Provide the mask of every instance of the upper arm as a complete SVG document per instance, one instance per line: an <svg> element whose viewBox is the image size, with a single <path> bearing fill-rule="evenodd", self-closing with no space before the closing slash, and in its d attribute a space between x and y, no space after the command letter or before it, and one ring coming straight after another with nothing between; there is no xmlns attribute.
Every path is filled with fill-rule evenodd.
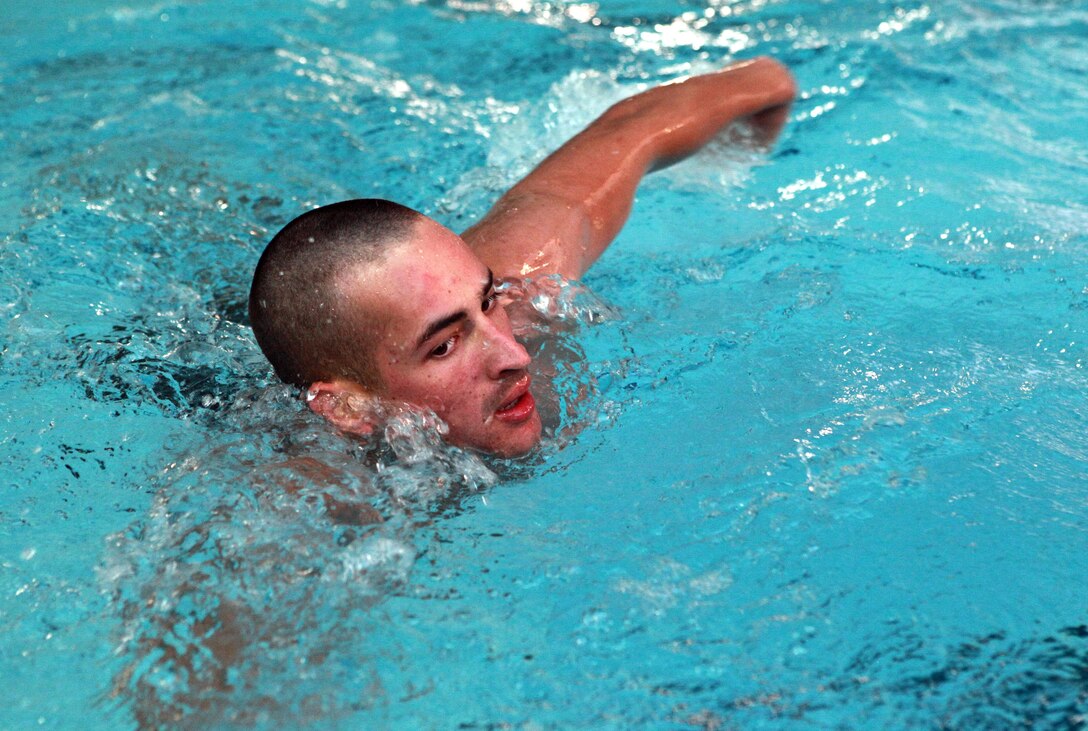
<svg viewBox="0 0 1088 731"><path fill-rule="evenodd" d="M464 232L463 238L495 272L523 277L557 273L571 279L579 278L596 260L619 232L629 215L636 187L652 162L653 131L616 121L627 100L613 108L549 156L499 200L482 221Z"/></svg>

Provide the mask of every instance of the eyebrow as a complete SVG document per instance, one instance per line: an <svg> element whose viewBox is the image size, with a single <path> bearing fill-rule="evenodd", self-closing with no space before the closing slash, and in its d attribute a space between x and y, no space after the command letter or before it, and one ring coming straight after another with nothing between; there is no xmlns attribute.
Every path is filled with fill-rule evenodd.
<svg viewBox="0 0 1088 731"><path fill-rule="evenodd" d="M421 347L432 337L446 328L468 317L466 310L459 310L436 320L429 325L417 341L417 348ZM481 299L486 299L494 284L494 276L492 270L488 268L487 273L487 277L482 288L482 292Z"/></svg>

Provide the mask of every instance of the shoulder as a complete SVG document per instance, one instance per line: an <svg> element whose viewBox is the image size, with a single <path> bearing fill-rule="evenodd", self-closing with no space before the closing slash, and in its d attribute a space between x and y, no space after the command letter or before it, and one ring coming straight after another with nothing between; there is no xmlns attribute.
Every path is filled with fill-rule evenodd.
<svg viewBox="0 0 1088 731"><path fill-rule="evenodd" d="M466 243L498 277L534 278L555 274L572 279L579 277L584 271L584 253L592 233L592 224L585 205L560 195L515 189L501 199L484 219L464 232L462 236Z"/></svg>

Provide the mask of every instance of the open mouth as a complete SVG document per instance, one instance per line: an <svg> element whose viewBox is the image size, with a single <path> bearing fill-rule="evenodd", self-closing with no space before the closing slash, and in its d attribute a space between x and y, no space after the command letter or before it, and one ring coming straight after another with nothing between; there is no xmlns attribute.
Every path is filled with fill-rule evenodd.
<svg viewBox="0 0 1088 731"><path fill-rule="evenodd" d="M495 412L495 418L502 421L509 422L519 422L524 421L530 417L535 409L535 401L531 393L527 390L508 402L501 405Z"/></svg>

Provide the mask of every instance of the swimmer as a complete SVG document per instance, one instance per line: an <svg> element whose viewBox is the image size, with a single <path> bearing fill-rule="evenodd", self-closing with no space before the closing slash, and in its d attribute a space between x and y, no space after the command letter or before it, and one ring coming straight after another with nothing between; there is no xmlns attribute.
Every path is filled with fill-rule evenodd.
<svg viewBox="0 0 1088 731"><path fill-rule="evenodd" d="M735 120L748 120L763 143L770 144L778 134L795 93L793 77L782 64L765 57L732 65L722 70L658 86L617 103L551 155L500 198L483 219L459 235L414 210L383 200L354 200L331 204L299 215L271 240L256 268L248 305L256 340L282 380L304 390L307 406L345 432L367 434L376 426L372 404L381 399L433 410L449 428L445 438L452 444L502 456L524 455L539 442L542 427L529 371L530 355L514 336L507 305L495 291L500 282L553 275L576 280L598 259L626 222L640 178L689 156Z"/></svg>

